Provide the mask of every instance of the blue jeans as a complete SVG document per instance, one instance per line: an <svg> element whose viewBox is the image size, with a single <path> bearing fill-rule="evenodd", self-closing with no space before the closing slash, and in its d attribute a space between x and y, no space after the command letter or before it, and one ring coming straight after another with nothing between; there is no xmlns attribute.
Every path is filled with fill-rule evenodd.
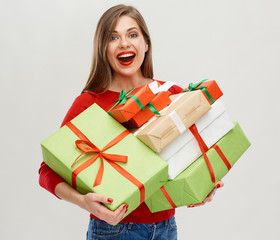
<svg viewBox="0 0 280 240"><path fill-rule="evenodd" d="M98 240L102 239L119 240L177 240L177 228L174 216L167 220L156 223L148 224L126 223L120 223L114 226L111 225L103 221L98 220L90 218L90 222L87 234L87 240Z"/></svg>

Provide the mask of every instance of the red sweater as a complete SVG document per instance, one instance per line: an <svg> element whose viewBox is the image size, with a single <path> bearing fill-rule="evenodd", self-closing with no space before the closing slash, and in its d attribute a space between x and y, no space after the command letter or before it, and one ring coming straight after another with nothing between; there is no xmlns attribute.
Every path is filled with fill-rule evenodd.
<svg viewBox="0 0 280 240"><path fill-rule="evenodd" d="M97 103L101 108L106 109L113 101L117 100L119 96L119 92L115 92L108 90L106 92L100 95L94 95L86 92L77 97L68 111L63 121L61 126L65 125L66 123L70 121L78 115L83 111L94 103ZM148 223L152 223L161 221L169 219L170 217L174 215L175 211L174 209L153 213L152 214L144 202L141 205L127 216L121 222ZM56 196L54 191L57 184L61 182L65 182L62 178L55 173L52 169L47 166L45 162L42 162L39 171L39 182L40 186L44 188ZM174 85L168 90L173 94L180 93L183 89L178 86ZM96 218L92 213L90 217ZM162 85L165 82L159 81Z"/></svg>

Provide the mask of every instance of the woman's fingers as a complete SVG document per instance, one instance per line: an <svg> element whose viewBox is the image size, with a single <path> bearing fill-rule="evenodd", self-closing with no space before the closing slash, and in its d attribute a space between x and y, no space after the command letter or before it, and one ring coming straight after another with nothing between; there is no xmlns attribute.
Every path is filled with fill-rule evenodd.
<svg viewBox="0 0 280 240"><path fill-rule="evenodd" d="M186 207L191 208L201 206L205 204L205 202L203 201L200 203L189 205Z"/></svg>
<svg viewBox="0 0 280 240"><path fill-rule="evenodd" d="M114 211L112 211L106 208L107 209L103 209L105 210L101 212L101 216L99 217L103 217L101 219L112 225L114 225L120 222L126 212L127 212L128 206L129 205L123 204L121 206Z"/></svg>
<svg viewBox="0 0 280 240"><path fill-rule="evenodd" d="M220 188L224 186L224 183L222 181L218 181L216 184L216 188Z"/></svg>
<svg viewBox="0 0 280 240"><path fill-rule="evenodd" d="M189 206L186 206L190 208L204 205L207 202L211 202L218 188L220 188L224 186L224 183L222 181L218 181L215 186L214 188L202 202L197 204L187 205Z"/></svg>
<svg viewBox="0 0 280 240"><path fill-rule="evenodd" d="M91 201L95 202L99 202L108 204L113 202L113 199L109 197L93 193L88 193L87 196Z"/></svg>
<svg viewBox="0 0 280 240"><path fill-rule="evenodd" d="M127 211L128 209L128 205L124 204L122 205L117 209L114 212L114 219L111 224L114 225L120 222L124 215Z"/></svg>
<svg viewBox="0 0 280 240"><path fill-rule="evenodd" d="M107 222L108 223L112 225L114 225L120 222L120 221L126 212L127 210L127 205L123 204L119 207L119 208L114 211L112 211L107 208L103 206L101 206L105 208L100 209L99 213L96 216L102 220Z"/></svg>
<svg viewBox="0 0 280 240"><path fill-rule="evenodd" d="M90 212L100 219L112 225L114 225L120 222L124 215L127 211L128 207L128 205L124 204L120 205L115 211L112 211L106 207L102 204L100 203L104 203L109 204L113 202L113 199L109 197L93 193L88 193L86 196Z"/></svg>
<svg viewBox="0 0 280 240"><path fill-rule="evenodd" d="M113 202L113 199L109 197L93 193L88 193L86 196L88 200L90 207L91 211L95 216L104 221L112 225L119 223L128 209L128 205L124 204L121 205L114 211L109 210L108 208L101 204L102 203L109 204ZM218 181L220 182L217 182L214 188L209 194L201 203L189 205L189 208L201 206L208 202L211 202L215 194L217 189L223 187L224 183L222 181Z"/></svg>
<svg viewBox="0 0 280 240"><path fill-rule="evenodd" d="M117 216L121 216L122 217L127 211L129 206L126 204L122 204L119 208L114 211L114 214Z"/></svg>

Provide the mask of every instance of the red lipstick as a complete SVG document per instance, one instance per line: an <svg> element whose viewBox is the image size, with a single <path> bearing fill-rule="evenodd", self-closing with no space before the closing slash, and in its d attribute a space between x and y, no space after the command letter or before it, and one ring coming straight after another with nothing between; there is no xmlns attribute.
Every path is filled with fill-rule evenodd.
<svg viewBox="0 0 280 240"><path fill-rule="evenodd" d="M133 51L125 51L127 52L122 52L117 55L117 59L121 65L127 66L133 63L136 55Z"/></svg>

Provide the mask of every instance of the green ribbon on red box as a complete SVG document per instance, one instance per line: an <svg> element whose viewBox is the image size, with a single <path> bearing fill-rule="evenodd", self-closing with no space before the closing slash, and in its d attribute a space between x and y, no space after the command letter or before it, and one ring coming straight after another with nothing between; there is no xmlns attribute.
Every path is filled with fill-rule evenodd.
<svg viewBox="0 0 280 240"><path fill-rule="evenodd" d="M147 104L147 106L150 110L151 111L156 115L160 115L160 114L151 102Z"/></svg>
<svg viewBox="0 0 280 240"><path fill-rule="evenodd" d="M121 91L119 95L119 99L116 101L114 101L115 104L108 110L108 114L111 115L110 112L113 108L120 104L121 105L125 104L126 102L129 98L133 98L140 108L142 110L146 109L145 108L139 99L134 95L130 95L131 93L134 89L134 88L132 89L127 92L124 90Z"/></svg>
<svg viewBox="0 0 280 240"><path fill-rule="evenodd" d="M150 103L152 102L148 103L146 107L148 107L150 111L154 113L156 115L160 115L160 114L152 103ZM127 123L131 126L129 127L133 127L133 128L137 126L134 126L132 122L129 120Z"/></svg>
<svg viewBox="0 0 280 240"><path fill-rule="evenodd" d="M131 133L127 130L125 130L112 140L101 150L88 139L73 123L69 122L66 125L79 139L75 141L77 148L83 152L76 159L71 166L71 169L74 164L83 154L88 153L97 153L82 164L80 166L73 170L72 175L72 187L76 189L76 179L77 175L88 167L96 161L99 156L101 162L95 181L93 187L100 185L102 180L104 169L104 159L117 171L124 177L128 179L131 182L139 189L140 193L140 203L144 202L145 198L145 188L143 184L137 179L123 168L115 162L127 162L128 157L124 155L110 154L102 152L113 146L119 142L128 135Z"/></svg>
<svg viewBox="0 0 280 240"><path fill-rule="evenodd" d="M204 82L208 80L209 79L205 79L196 84L190 83L188 87L188 90L184 90L181 92L189 92L197 90L202 90L206 95L212 104L215 102L211 95L208 91L206 86L199 86Z"/></svg>

